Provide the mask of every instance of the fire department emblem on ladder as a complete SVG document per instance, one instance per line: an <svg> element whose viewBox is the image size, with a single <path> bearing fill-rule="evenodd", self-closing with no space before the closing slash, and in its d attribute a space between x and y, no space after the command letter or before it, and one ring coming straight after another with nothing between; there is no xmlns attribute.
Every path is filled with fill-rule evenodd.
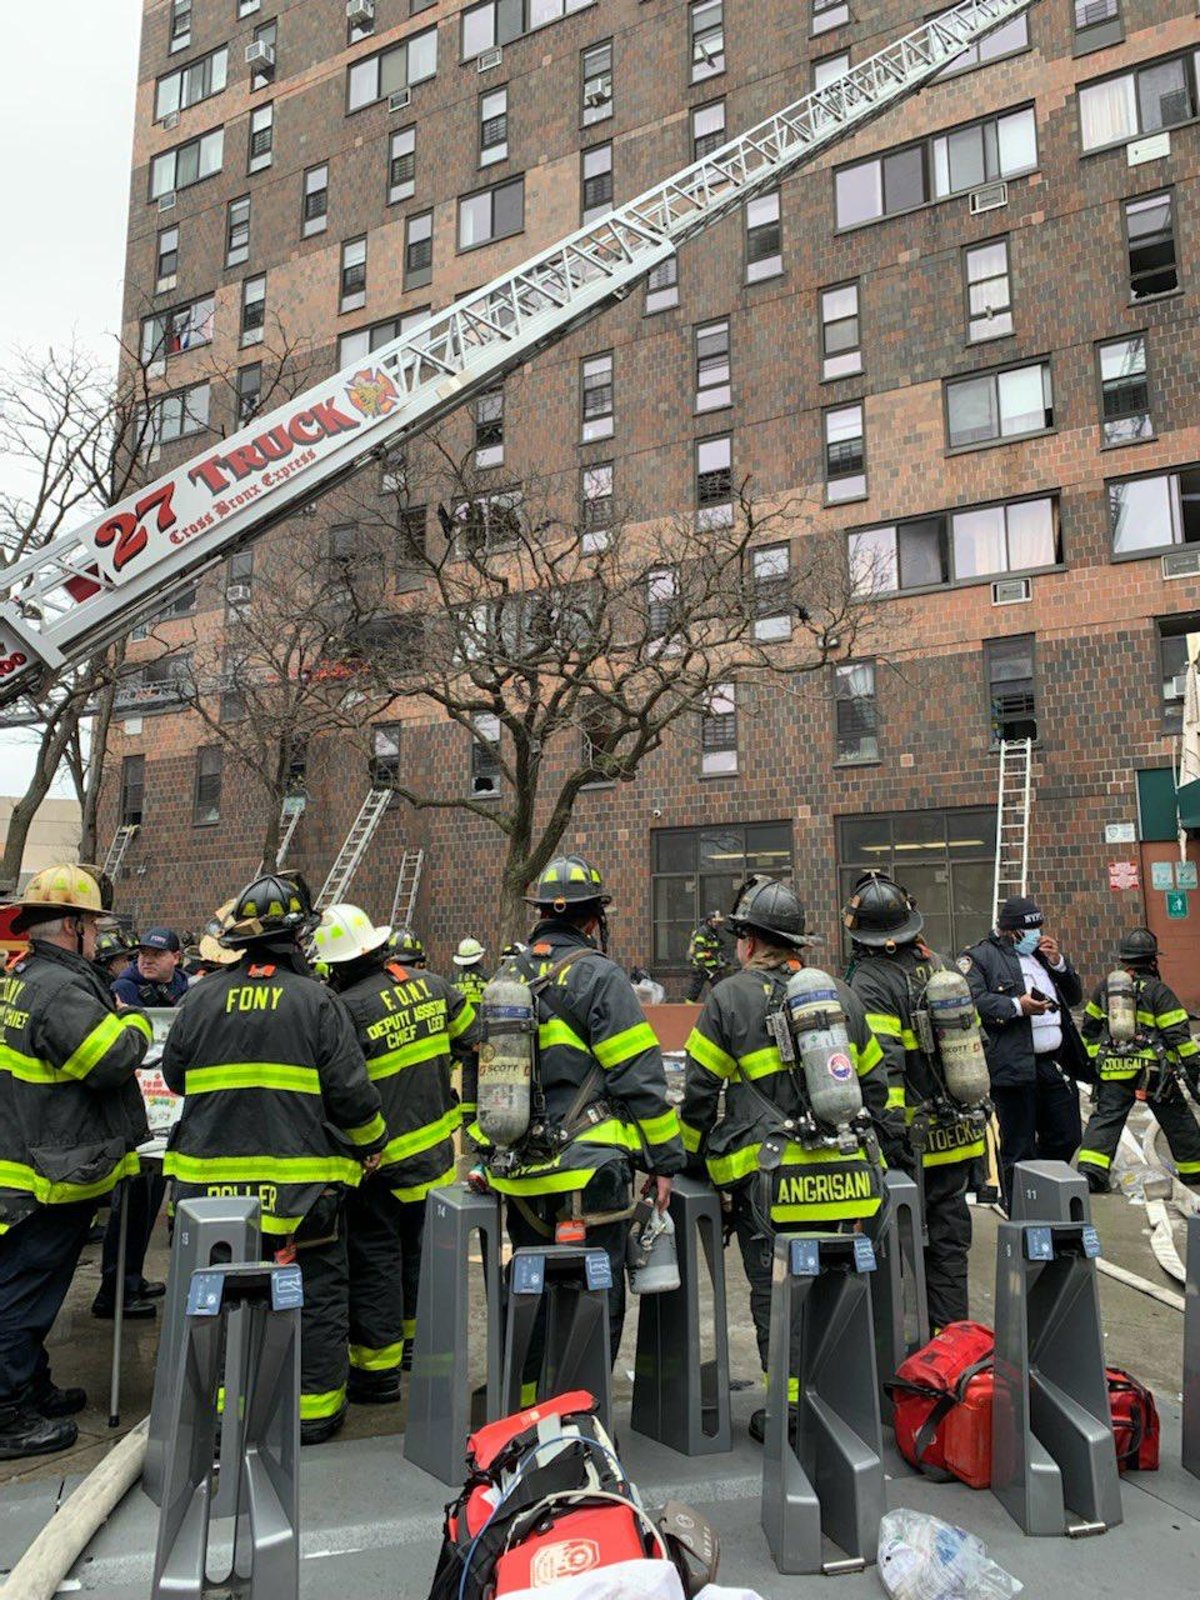
<svg viewBox="0 0 1200 1600"><path fill-rule="evenodd" d="M382 369L364 369L354 375L346 390L348 400L364 417L371 418L387 415L397 406L399 398L395 384Z"/></svg>

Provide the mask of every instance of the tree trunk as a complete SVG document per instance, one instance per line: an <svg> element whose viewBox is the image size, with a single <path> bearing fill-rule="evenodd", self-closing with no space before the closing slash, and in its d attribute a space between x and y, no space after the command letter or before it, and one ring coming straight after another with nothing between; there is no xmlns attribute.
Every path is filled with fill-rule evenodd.
<svg viewBox="0 0 1200 1600"><path fill-rule="evenodd" d="M80 859L95 862L101 860L101 843L98 836L98 811L116 691L116 670L124 656L124 642L116 648L112 664L113 672L110 680L100 692L96 704L97 708L92 724L89 757L86 768L81 803L81 828Z"/></svg>
<svg viewBox="0 0 1200 1600"><path fill-rule="evenodd" d="M281 816L283 799L286 792L288 760L287 748L290 744L290 739L281 737L277 744L274 781L266 797L267 813L263 841L261 872L267 873L275 871L282 829Z"/></svg>

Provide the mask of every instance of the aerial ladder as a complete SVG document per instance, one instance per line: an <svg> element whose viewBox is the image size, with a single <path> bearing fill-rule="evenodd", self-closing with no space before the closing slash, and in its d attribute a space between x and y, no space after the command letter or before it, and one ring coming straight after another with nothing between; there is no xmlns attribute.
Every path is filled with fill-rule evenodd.
<svg viewBox="0 0 1200 1600"><path fill-rule="evenodd" d="M747 201L772 189L837 143L932 81L960 53L1029 8L1036 0L964 0L814 91L455 304L130 495L79 529L55 538L0 572L0 705L41 693L61 670L82 663L300 506L420 432L620 299L685 243Z"/></svg>

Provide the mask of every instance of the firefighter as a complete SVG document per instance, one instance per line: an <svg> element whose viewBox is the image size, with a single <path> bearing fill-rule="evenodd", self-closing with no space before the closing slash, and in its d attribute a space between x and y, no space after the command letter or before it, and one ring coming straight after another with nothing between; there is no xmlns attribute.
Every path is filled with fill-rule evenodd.
<svg viewBox="0 0 1200 1600"><path fill-rule="evenodd" d="M304 1301L301 1326L301 1442L315 1443L333 1436L345 1419L348 1360L347 1251L343 1216L345 1192L376 1166L387 1139L378 1091L370 1081L350 1016L332 993L309 977L299 945L314 920L306 885L288 874L267 874L241 890L222 942L243 955L238 963L205 978L188 994L166 1039L161 1072L170 1088L186 1097L165 1165L178 1199L212 1194L252 1196L260 1201L264 1253L279 1261L296 1260L303 1270Z"/></svg>
<svg viewBox="0 0 1200 1600"><path fill-rule="evenodd" d="M459 971L453 985L473 1006L477 1006L487 982L483 966L486 949L480 942L472 937L467 937L460 942L452 961Z"/></svg>
<svg viewBox="0 0 1200 1600"><path fill-rule="evenodd" d="M526 952L517 954L504 972L535 987L538 1034L535 1093L545 1105L527 1140L514 1146L512 1162L502 1163L488 1150L471 1181L507 1196L507 1228L514 1247L553 1244L558 1222L601 1214L617 1218L587 1224L587 1242L606 1251L611 1264L610 1353L615 1362L623 1327L625 1303L625 1257L635 1164L648 1172L658 1209L668 1205L672 1177L686 1164L676 1112L668 1101L660 1047L623 970L607 957L607 895L599 871L577 854L552 858L525 899L540 914ZM483 1137L477 1123L471 1136ZM531 1365L540 1358L535 1344Z"/></svg>
<svg viewBox="0 0 1200 1600"><path fill-rule="evenodd" d="M427 955L425 947L419 936L410 927L402 927L391 932L387 944L388 953L401 961L405 966L418 971L424 971L427 966Z"/></svg>
<svg viewBox="0 0 1200 1600"><path fill-rule="evenodd" d="M151 1040L151 1023L136 1009L119 1012L95 966L97 926L111 908L111 891L102 875L76 864L51 866L33 877L18 903L16 931L29 934L31 949L0 978L0 1305L0 1459L14 1459L66 1449L77 1441L77 1426L70 1418L87 1404L82 1388L59 1389L52 1380L44 1344L70 1285L100 1197L109 1194L120 1179L139 1170L134 1147L149 1135L135 1074Z"/></svg>
<svg viewBox="0 0 1200 1600"><path fill-rule="evenodd" d="M709 912L695 929L689 941L687 959L691 972L687 996L688 1002L699 1002L706 983L713 986L720 979L726 966L726 956L719 930L724 920L719 910Z"/></svg>
<svg viewBox="0 0 1200 1600"><path fill-rule="evenodd" d="M781 1224L790 1229L847 1229L878 1212L882 1194L880 1155L870 1138L850 1155L835 1146L808 1148L789 1138L773 1174L760 1169L760 1151L786 1118L803 1114L808 1104L797 1078L783 1060L767 1017L782 1008L788 979L804 966L800 952L814 941L805 934L805 910L791 886L757 874L742 884L731 918L740 970L721 981L711 992L688 1040L684 1098L680 1115L684 1143L728 1201L750 1289L750 1307L764 1373L767 1369L774 1234ZM847 1024L849 1057L862 1091L863 1102L889 1159L904 1146L900 1112L889 1110L882 1049L869 1028L861 1001L843 984L831 979ZM762 1443L766 1411L758 1409L750 1420L751 1437ZM797 1399L795 1378L788 1399Z"/></svg>
<svg viewBox="0 0 1200 1600"><path fill-rule="evenodd" d="M131 934L117 925L98 932L96 940L96 952L93 964L111 990L116 980L136 955L138 948L137 939Z"/></svg>
<svg viewBox="0 0 1200 1600"><path fill-rule="evenodd" d="M430 1190L451 1182L455 1172L454 1136L461 1118L449 1075L453 1056L463 1060L473 1052L476 1036L474 1007L451 983L431 972L416 973L385 953L390 930L375 927L364 911L352 904L329 906L314 936L317 950L330 969L330 987L339 995L354 1021L371 1080L379 1090L388 1135L379 1170L347 1197L347 1231L350 1277L350 1374L347 1398L354 1402L385 1403L400 1399L402 1369L414 1335L426 1197Z"/></svg>
<svg viewBox="0 0 1200 1600"><path fill-rule="evenodd" d="M912 1174L920 1163L927 1242L924 1254L929 1319L932 1331L968 1317L968 1259L972 1229L966 1195L973 1162L986 1155L983 1117L958 1115L946 1092L939 1065L922 1050L914 1019L931 975L952 965L922 942L924 918L906 891L884 874L872 872L860 879L842 917L852 939L852 967L848 982L864 1006L867 1022L883 1052L890 1107L902 1109L910 1132L903 1165Z"/></svg>
<svg viewBox="0 0 1200 1600"><path fill-rule="evenodd" d="M1077 1163L1093 1193L1107 1193L1112 1159L1129 1113L1142 1095L1165 1133L1180 1181L1192 1188L1200 1188L1200 1127L1184 1096L1180 1078L1185 1076L1194 1095L1200 1090L1200 1048L1191 1037L1188 1014L1172 990L1159 976L1157 939L1149 929L1136 927L1121 937L1116 966L1129 976L1127 1027L1116 1024L1116 971L1100 984L1085 1009L1082 1036L1100 1080L1092 1114L1083 1135Z"/></svg>

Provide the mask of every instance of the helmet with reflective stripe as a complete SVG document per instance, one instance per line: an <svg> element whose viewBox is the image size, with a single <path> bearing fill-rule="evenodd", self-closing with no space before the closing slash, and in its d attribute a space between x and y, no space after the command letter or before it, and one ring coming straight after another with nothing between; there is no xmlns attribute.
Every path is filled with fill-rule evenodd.
<svg viewBox="0 0 1200 1600"><path fill-rule="evenodd" d="M221 936L221 942L230 950L256 942L293 934L299 936L311 925L313 916L310 894L302 876L297 873L266 874L247 885L236 898L229 925Z"/></svg>
<svg viewBox="0 0 1200 1600"><path fill-rule="evenodd" d="M316 959L332 965L354 961L382 948L392 936L389 927L377 927L363 909L348 903L340 903L327 908L312 937Z"/></svg>
<svg viewBox="0 0 1200 1600"><path fill-rule="evenodd" d="M416 966L426 965L427 955L422 939L411 929L404 927L393 931L387 941L388 952L405 964Z"/></svg>
<svg viewBox="0 0 1200 1600"><path fill-rule="evenodd" d="M478 964L483 958L486 953L485 947L477 940L469 936L461 941L452 960L456 966L469 967Z"/></svg>
<svg viewBox="0 0 1200 1600"><path fill-rule="evenodd" d="M603 907L611 904L611 896L605 892L600 872L581 856L573 854L552 858L524 898L527 904L561 913L568 908L592 904Z"/></svg>
<svg viewBox="0 0 1200 1600"><path fill-rule="evenodd" d="M799 949L815 943L814 938L805 932L805 909L795 891L787 884L763 874L755 874L748 878L739 889L729 921L733 930L738 936L757 935L774 944Z"/></svg>
<svg viewBox="0 0 1200 1600"><path fill-rule="evenodd" d="M13 926L15 931L22 932L28 927L66 915L86 912L100 918L112 910L112 884L99 868L81 863L65 863L51 866L35 874L30 880L23 893L14 903L18 907Z"/></svg>
<svg viewBox="0 0 1200 1600"><path fill-rule="evenodd" d="M97 935L94 960L98 963L105 964L119 957L128 957L136 953L139 947L137 939L128 931L120 927L107 929Z"/></svg>
<svg viewBox="0 0 1200 1600"><path fill-rule="evenodd" d="M1122 937L1118 947L1118 961L1132 966L1153 964L1157 961L1159 950L1157 938L1148 928L1138 927L1127 931Z"/></svg>
<svg viewBox="0 0 1200 1600"><path fill-rule="evenodd" d="M872 948L890 948L910 942L917 937L924 925L924 919L911 895L883 872L872 871L862 875L855 885L854 891L843 912L843 922L854 942Z"/></svg>

